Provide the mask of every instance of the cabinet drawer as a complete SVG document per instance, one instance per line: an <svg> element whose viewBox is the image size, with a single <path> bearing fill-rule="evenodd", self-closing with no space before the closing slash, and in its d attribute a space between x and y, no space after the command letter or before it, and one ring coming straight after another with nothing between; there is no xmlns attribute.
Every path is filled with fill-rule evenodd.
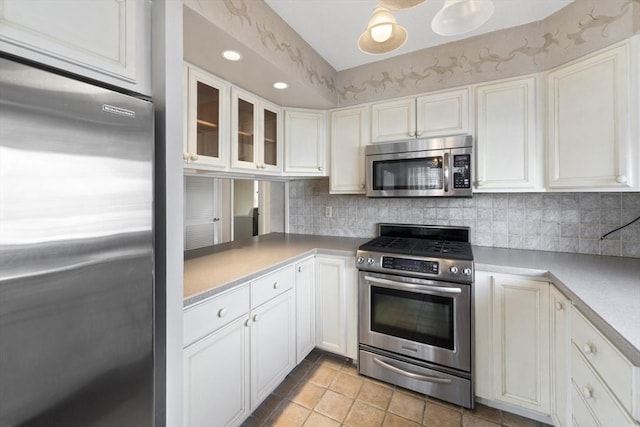
<svg viewBox="0 0 640 427"><path fill-rule="evenodd" d="M631 426L635 424L631 418L620 404L615 397L612 396L607 387L591 368L589 364L577 347L573 344L572 349L572 379L573 385L584 400L584 402L591 410L598 420L606 425L617 426Z"/></svg>
<svg viewBox="0 0 640 427"><path fill-rule="evenodd" d="M572 383L571 391L572 399L572 413L573 425L579 427L592 427L596 426L600 427L602 425L597 420L585 402L581 393L577 388L576 383Z"/></svg>
<svg viewBox="0 0 640 427"><path fill-rule="evenodd" d="M574 308L572 312L571 323L571 339L576 349L594 369L624 406L628 412L634 414L640 408L634 408L634 391L638 385L638 378L639 368L632 365L609 341Z"/></svg>
<svg viewBox="0 0 640 427"><path fill-rule="evenodd" d="M249 311L249 297L250 293L248 285L244 285L239 288L218 296L213 297L185 310L183 322L183 338L185 347L199 339L229 323Z"/></svg>
<svg viewBox="0 0 640 427"><path fill-rule="evenodd" d="M251 284L251 307L254 308L292 288L295 281L295 270L293 265L292 265L271 273L253 281Z"/></svg>

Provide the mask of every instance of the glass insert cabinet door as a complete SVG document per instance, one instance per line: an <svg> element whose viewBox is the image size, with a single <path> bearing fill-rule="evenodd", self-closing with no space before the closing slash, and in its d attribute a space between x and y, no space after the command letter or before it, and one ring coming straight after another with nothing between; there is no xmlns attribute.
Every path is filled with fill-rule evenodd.
<svg viewBox="0 0 640 427"><path fill-rule="evenodd" d="M282 130L282 113L280 108L238 88L232 88L231 97L232 128L231 132L232 152L232 167L252 170L258 173L265 172L281 172L282 144L281 140Z"/></svg>
<svg viewBox="0 0 640 427"><path fill-rule="evenodd" d="M186 162L194 165L217 168L224 168L228 166L228 153L222 141L228 140L228 132L229 88L226 83L192 66L188 66L185 73L188 82L187 129L186 144L183 157Z"/></svg>

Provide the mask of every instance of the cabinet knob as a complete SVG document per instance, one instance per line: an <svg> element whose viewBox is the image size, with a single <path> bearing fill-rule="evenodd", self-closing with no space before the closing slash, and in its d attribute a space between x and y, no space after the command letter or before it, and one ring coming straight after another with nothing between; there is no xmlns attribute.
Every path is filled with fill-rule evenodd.
<svg viewBox="0 0 640 427"><path fill-rule="evenodd" d="M627 181L627 177L623 175L616 177L616 182L621 183L626 183Z"/></svg>
<svg viewBox="0 0 640 427"><path fill-rule="evenodd" d="M220 220L220 218L215 217L217 218L212 218L212 222L219 222Z"/></svg>
<svg viewBox="0 0 640 427"><path fill-rule="evenodd" d="M409 134L410 137L412 137L416 136L416 132L414 131L410 131Z"/></svg>
<svg viewBox="0 0 640 427"><path fill-rule="evenodd" d="M364 190L365 188L365 184L361 184L360 186L361 187L359 188Z"/></svg>
<svg viewBox="0 0 640 427"><path fill-rule="evenodd" d="M273 283L273 289L278 289L280 287L278 282L277 281Z"/></svg>
<svg viewBox="0 0 640 427"><path fill-rule="evenodd" d="M304 271L303 270L303 267L301 266L299 266L297 271L300 272Z"/></svg>
<svg viewBox="0 0 640 427"><path fill-rule="evenodd" d="M594 397L594 393L592 388L588 386L584 386L582 390L583 396L587 399L593 398Z"/></svg>
<svg viewBox="0 0 640 427"><path fill-rule="evenodd" d="M187 152L183 152L183 160L188 161L190 158L190 154Z"/></svg>
<svg viewBox="0 0 640 427"><path fill-rule="evenodd" d="M255 314L253 317L253 322L258 322L260 318L259 318L258 314Z"/></svg>
<svg viewBox="0 0 640 427"><path fill-rule="evenodd" d="M227 314L227 309L223 308L218 311L218 317L222 318L226 316Z"/></svg>
<svg viewBox="0 0 640 427"><path fill-rule="evenodd" d="M190 160L194 161L198 160L199 156L196 154L191 154L190 159Z"/></svg>
<svg viewBox="0 0 640 427"><path fill-rule="evenodd" d="M559 311L563 311L564 309L564 304L561 302L556 302L556 310Z"/></svg>
<svg viewBox="0 0 640 427"><path fill-rule="evenodd" d="M322 171L325 169L321 166L319 166L318 169L318 171Z"/></svg>
<svg viewBox="0 0 640 427"><path fill-rule="evenodd" d="M482 180L478 180L476 184L477 184L478 187L483 186L485 183L486 182Z"/></svg>
<svg viewBox="0 0 640 427"><path fill-rule="evenodd" d="M595 354L596 352L596 348L594 345L587 343L583 345L583 352L586 354Z"/></svg>
<svg viewBox="0 0 640 427"><path fill-rule="evenodd" d="M250 318L246 320L244 324L246 326L244 327L249 327L250 325L251 320Z"/></svg>
<svg viewBox="0 0 640 427"><path fill-rule="evenodd" d="M420 136L425 132L421 131L417 131L416 134L418 136Z"/></svg>

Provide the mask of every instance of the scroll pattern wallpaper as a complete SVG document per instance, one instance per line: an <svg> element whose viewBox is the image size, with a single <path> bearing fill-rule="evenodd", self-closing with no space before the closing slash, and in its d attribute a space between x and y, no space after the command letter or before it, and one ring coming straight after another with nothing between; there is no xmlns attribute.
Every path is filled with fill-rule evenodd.
<svg viewBox="0 0 640 427"><path fill-rule="evenodd" d="M337 105L348 105L409 95L542 71L629 37L640 31L640 0L577 0L544 20L402 55L354 68L337 72L261 0L184 0L184 3L274 62L286 66L317 92L334 99Z"/></svg>

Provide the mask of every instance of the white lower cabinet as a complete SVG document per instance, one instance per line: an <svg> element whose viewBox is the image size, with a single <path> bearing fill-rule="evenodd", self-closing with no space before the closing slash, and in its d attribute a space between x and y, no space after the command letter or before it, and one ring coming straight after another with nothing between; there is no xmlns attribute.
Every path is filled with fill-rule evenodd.
<svg viewBox="0 0 640 427"><path fill-rule="evenodd" d="M278 385L296 365L295 344L295 319L294 290L290 289L272 300L252 310L250 330L251 340L251 411L255 410L260 404Z"/></svg>
<svg viewBox="0 0 640 427"><path fill-rule="evenodd" d="M333 353L357 360L357 273L353 256L348 257L332 256L316 256L316 347Z"/></svg>
<svg viewBox="0 0 640 427"><path fill-rule="evenodd" d="M550 300L549 309L551 333L550 345L551 365L551 415L556 427L571 426L571 386L569 360L570 352L570 329L570 320L571 302L553 286L550 286Z"/></svg>
<svg viewBox="0 0 640 427"><path fill-rule="evenodd" d="M315 347L315 258L311 257L295 264L296 274L295 294L296 300L296 362L299 364Z"/></svg>
<svg viewBox="0 0 640 427"><path fill-rule="evenodd" d="M549 307L549 283L511 276L476 272L476 395L488 400L531 411L542 416L548 416L550 412Z"/></svg>
<svg viewBox="0 0 640 427"><path fill-rule="evenodd" d="M190 346L184 350L184 426L197 427L206 427L239 425L251 412L249 398L249 329L246 325L246 315Z"/></svg>
<svg viewBox="0 0 640 427"><path fill-rule="evenodd" d="M295 269L293 265L289 265L231 290L215 296L185 310L184 323L185 348L184 353L184 427L198 427L236 426L241 424L279 384L296 365Z"/></svg>
<svg viewBox="0 0 640 427"><path fill-rule="evenodd" d="M573 404L572 416L576 425L637 426L640 419L640 368L634 365L583 316L574 306L571 311L571 373Z"/></svg>

